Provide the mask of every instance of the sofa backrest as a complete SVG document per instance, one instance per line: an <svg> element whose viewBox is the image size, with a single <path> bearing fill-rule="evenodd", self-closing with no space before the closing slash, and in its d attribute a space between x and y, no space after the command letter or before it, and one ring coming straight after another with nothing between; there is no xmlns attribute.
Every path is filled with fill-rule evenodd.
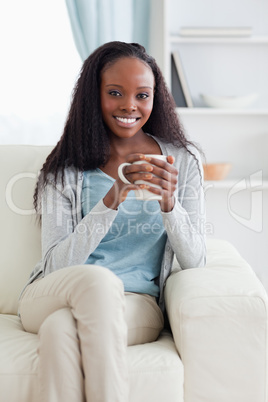
<svg viewBox="0 0 268 402"><path fill-rule="evenodd" d="M13 314L17 314L18 300L20 293L28 279L32 270L41 257L40 226L37 221L33 208L33 194L36 181L37 175L52 147L48 146L6 145L0 145L0 248L0 313Z"/></svg>

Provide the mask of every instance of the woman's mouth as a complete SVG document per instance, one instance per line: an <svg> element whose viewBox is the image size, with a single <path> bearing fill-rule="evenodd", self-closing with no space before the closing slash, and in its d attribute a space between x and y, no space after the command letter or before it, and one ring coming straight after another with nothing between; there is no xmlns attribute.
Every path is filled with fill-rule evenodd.
<svg viewBox="0 0 268 402"><path fill-rule="evenodd" d="M130 125L134 123L138 120L141 118L138 118L134 117L136 118L117 117L116 115L115 119L119 122L125 125Z"/></svg>

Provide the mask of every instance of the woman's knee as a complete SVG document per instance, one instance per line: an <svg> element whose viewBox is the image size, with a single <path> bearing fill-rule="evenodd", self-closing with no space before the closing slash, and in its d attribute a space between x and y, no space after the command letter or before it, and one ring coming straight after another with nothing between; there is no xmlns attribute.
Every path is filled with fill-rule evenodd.
<svg viewBox="0 0 268 402"><path fill-rule="evenodd" d="M20 312L23 325L26 331L37 333L44 320L56 311L67 307L76 310L78 307L99 305L103 307L114 300L123 304L124 291L122 281L112 272L108 269L100 266L90 265L76 265L78 266L67 267L50 274L28 286L24 294L20 304Z"/></svg>
<svg viewBox="0 0 268 402"><path fill-rule="evenodd" d="M66 277L70 276L71 289L76 289L79 293L83 292L87 290L92 292L105 291L106 293L112 290L121 292L123 295L124 289L123 282L109 269L101 266L95 265L81 265L67 268Z"/></svg>
<svg viewBox="0 0 268 402"><path fill-rule="evenodd" d="M124 289L123 282L110 270L101 266L93 265L81 265L65 268L61 271L64 271L58 279L58 286L61 288L60 293L64 295L68 306L76 311L79 306L95 306L101 309L113 302L124 304Z"/></svg>

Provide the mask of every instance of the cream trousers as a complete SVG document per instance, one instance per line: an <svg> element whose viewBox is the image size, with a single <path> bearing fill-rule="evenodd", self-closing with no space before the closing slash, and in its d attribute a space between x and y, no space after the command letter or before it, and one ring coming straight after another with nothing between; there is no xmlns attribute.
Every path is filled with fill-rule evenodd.
<svg viewBox="0 0 268 402"><path fill-rule="evenodd" d="M23 327L27 332L38 333L39 339L38 353L39 357L38 371L39 397L38 402L128 402L128 371L126 357L126 346L149 342L156 340L163 326L163 316L154 298L150 296L133 293L124 293L122 281L108 269L99 266L89 265L79 265L62 269L34 282L27 287L22 296L20 303L20 314Z"/></svg>

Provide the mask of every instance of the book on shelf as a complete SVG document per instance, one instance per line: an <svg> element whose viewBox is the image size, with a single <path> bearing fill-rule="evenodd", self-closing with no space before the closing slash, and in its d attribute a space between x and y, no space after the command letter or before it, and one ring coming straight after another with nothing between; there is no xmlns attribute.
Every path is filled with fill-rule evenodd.
<svg viewBox="0 0 268 402"><path fill-rule="evenodd" d="M176 107L193 107L193 103L187 82L184 72L180 57L178 52L173 52L171 56L171 86L172 94L176 103Z"/></svg>
<svg viewBox="0 0 268 402"><path fill-rule="evenodd" d="M206 37L242 37L251 36L252 34L252 28L250 27L181 27L180 32L180 36L187 37L199 37L197 36Z"/></svg>

